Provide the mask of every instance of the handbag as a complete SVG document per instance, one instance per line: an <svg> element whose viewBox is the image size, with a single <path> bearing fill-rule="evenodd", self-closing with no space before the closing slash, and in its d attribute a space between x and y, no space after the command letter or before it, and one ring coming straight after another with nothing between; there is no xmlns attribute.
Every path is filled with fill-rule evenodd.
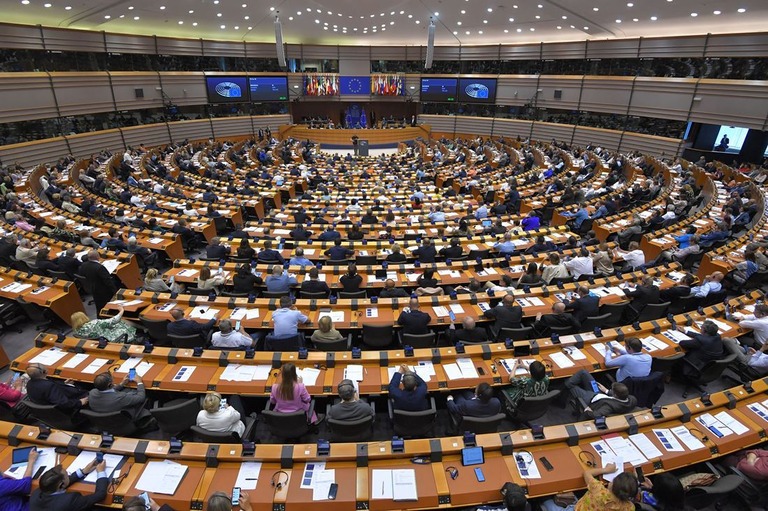
<svg viewBox="0 0 768 511"><path fill-rule="evenodd" d="M576 503L578 499L574 492L566 492L562 493L559 493L554 496L554 500L555 504L561 507L565 508Z"/></svg>

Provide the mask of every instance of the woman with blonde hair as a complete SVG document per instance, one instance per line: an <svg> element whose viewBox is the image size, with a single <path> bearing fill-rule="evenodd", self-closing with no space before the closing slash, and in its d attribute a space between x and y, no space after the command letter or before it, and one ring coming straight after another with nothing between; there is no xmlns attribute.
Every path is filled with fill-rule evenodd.
<svg viewBox="0 0 768 511"><path fill-rule="evenodd" d="M318 321L318 329L314 331L311 337L312 343L319 344L338 341L344 339L340 332L334 328L333 322L330 316L325 315L320 317Z"/></svg>
<svg viewBox="0 0 768 511"><path fill-rule="evenodd" d="M274 411L282 413L290 413L302 410L306 413L310 409L311 397L303 383L302 379L298 377L295 365L292 363L286 363L282 365L280 373L280 382L272 385L270 396L270 401L274 406ZM313 413L312 417L306 418L310 424L317 425L322 419L317 414Z"/></svg>
<svg viewBox="0 0 768 511"><path fill-rule="evenodd" d="M144 283L144 288L146 291L157 292L181 292L181 287L175 282L172 276L170 283L170 287L163 279L156 268L149 268L145 274Z"/></svg>
<svg viewBox="0 0 768 511"><path fill-rule="evenodd" d="M401 247L395 243L391 248L392 253L387 256L386 259L387 262L402 263L406 261L406 257L401 251Z"/></svg>
<svg viewBox="0 0 768 511"><path fill-rule="evenodd" d="M241 415L232 404L228 403L222 406L222 395L216 392L208 392L203 399L202 409L198 414L196 421L197 426L209 431L225 433L230 432L235 432L242 438L246 428L241 418Z"/></svg>
<svg viewBox="0 0 768 511"><path fill-rule="evenodd" d="M118 314L108 319L90 319L84 312L76 312L71 315L72 332L75 336L83 338L94 338L105 337L109 342L122 343L132 343L136 342L136 328L121 320L125 310L120 305Z"/></svg>
<svg viewBox="0 0 768 511"><path fill-rule="evenodd" d="M217 294L220 289L218 288L224 284L226 279L223 274L219 273L213 276L212 276L210 268L208 266L204 266L200 271L197 281L197 288L203 290L214 290Z"/></svg>

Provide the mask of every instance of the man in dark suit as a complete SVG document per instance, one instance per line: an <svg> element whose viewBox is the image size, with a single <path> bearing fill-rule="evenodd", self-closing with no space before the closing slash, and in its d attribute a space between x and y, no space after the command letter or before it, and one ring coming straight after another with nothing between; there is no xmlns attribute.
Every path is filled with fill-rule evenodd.
<svg viewBox="0 0 768 511"><path fill-rule="evenodd" d="M463 249L458 238L452 238L448 247L445 247L440 250L439 253L444 259L453 259L461 257L463 254Z"/></svg>
<svg viewBox="0 0 768 511"><path fill-rule="evenodd" d="M63 383L56 381L47 379L47 368L40 364L34 363L27 368L26 372L30 379L27 384L27 396L33 403L44 405L54 405L64 413L73 414L88 404L87 392L71 384L70 380L67 380Z"/></svg>
<svg viewBox="0 0 768 511"><path fill-rule="evenodd" d="M632 289L628 288L624 289L625 295L632 299L628 307L635 316L628 318L633 321L648 304L655 304L659 303L660 295L660 291L653 281L653 277L649 275L644 275L641 280L641 284Z"/></svg>
<svg viewBox="0 0 768 511"><path fill-rule="evenodd" d="M320 234L318 238L319 241L329 241L338 240L341 238L341 234L337 231L335 229L333 225L329 225L326 231ZM317 217L313 223L318 223Z"/></svg>
<svg viewBox="0 0 768 511"><path fill-rule="evenodd" d="M374 214L372 209L368 209L366 213L366 214L361 217L360 222L365 225L369 225L376 224L378 223L378 219Z"/></svg>
<svg viewBox="0 0 768 511"><path fill-rule="evenodd" d="M354 255L354 251L346 247L341 246L341 240L337 238L334 242L334 246L325 251L325 255L331 260L338 261L348 259Z"/></svg>
<svg viewBox="0 0 768 511"><path fill-rule="evenodd" d="M272 241L267 239L264 243L263 249L257 254L257 259L261 261L277 261L280 265L284 265L284 259L282 255L279 251L272 249Z"/></svg>
<svg viewBox="0 0 768 511"><path fill-rule="evenodd" d="M97 313L103 309L116 293L117 287L108 270L99 262L100 258L98 251L92 249L87 256L87 261L83 262L80 268L80 275L86 278L90 285Z"/></svg>
<svg viewBox="0 0 768 511"><path fill-rule="evenodd" d="M692 284L694 283L695 279L691 274L687 273L679 280L678 285L661 291L660 294L660 298L661 302L665 302L669 301L672 302L682 298L690 296Z"/></svg>
<svg viewBox="0 0 768 511"><path fill-rule="evenodd" d="M577 298L572 301L565 301L565 310L572 313L576 320L581 324L587 317L599 315L599 297L591 295L588 288L586 286L580 285L577 289L578 298Z"/></svg>
<svg viewBox="0 0 768 511"><path fill-rule="evenodd" d="M189 336L197 334L201 337L201 342L200 346L203 346L203 341L204 335L215 324L215 318L213 318L206 323L201 323L188 319L184 318L184 309L176 308L171 311L172 321L168 323L167 330L168 334L178 336Z"/></svg>
<svg viewBox="0 0 768 511"><path fill-rule="evenodd" d="M413 256L418 259L420 263L427 264L434 263L436 258L437 252L432 242L428 237L423 239L422 246L413 251Z"/></svg>
<svg viewBox="0 0 768 511"><path fill-rule="evenodd" d="M409 311L403 311L398 318L397 323L402 326L402 334L409 334L420 335L429 333L429 329L428 326L431 320L430 315L424 312L419 310L419 303L417 298L411 298L409 305Z"/></svg>
<svg viewBox="0 0 768 511"><path fill-rule="evenodd" d="M216 236L211 239L209 244L206 248L206 257L212 259L226 259L230 252L230 248L220 244L220 238Z"/></svg>
<svg viewBox="0 0 768 511"><path fill-rule="evenodd" d="M361 400L352 380L344 379L338 384L337 389L341 402L330 407L328 414L328 418L335 420L346 421L353 421L363 419L374 415L374 409L366 402Z"/></svg>
<svg viewBox="0 0 768 511"><path fill-rule="evenodd" d="M72 474L68 474L60 464L43 473L39 481L39 488L31 493L29 511L89 511L98 503L106 499L109 482L109 478L106 472L106 461L97 462L94 458L88 465ZM97 473L97 478L95 488L92 494L85 496L78 492L67 492L66 490L70 485L80 481L95 469Z"/></svg>
<svg viewBox="0 0 768 511"><path fill-rule="evenodd" d="M567 380L565 385L573 397L581 400L587 405L584 411L584 415L589 418L610 416L629 413L637 406L637 399L633 396L629 395L629 391L626 385L615 381L610 390L596 382L586 370L582 369ZM592 381L598 388L595 392Z"/></svg>
<svg viewBox="0 0 768 511"><path fill-rule="evenodd" d="M410 296L405 290L401 288L397 288L395 281L391 279L387 279L385 282L385 286L383 290L379 293L379 298L402 298Z"/></svg>
<svg viewBox="0 0 768 511"><path fill-rule="evenodd" d="M89 407L94 411L100 413L108 413L120 411L126 411L137 425L145 423L152 416L144 406L146 399L145 388L141 377L137 374L135 379L137 386L136 390L126 389L126 385L129 381L127 373L120 384L114 385L111 372L104 372L94 377L94 387L89 393Z"/></svg>
<svg viewBox="0 0 768 511"><path fill-rule="evenodd" d="M477 328L474 318L467 316L462 321L463 329L456 329L453 323L449 326L448 333L448 339L453 343L459 342L476 343L485 343L489 341L487 333L483 327Z"/></svg>
<svg viewBox="0 0 768 511"><path fill-rule="evenodd" d="M465 416L476 417L488 417L500 413L501 407L500 401L494 395L493 388L487 383L483 382L477 386L474 392L467 390L459 394L455 398L451 395L448 396L447 407L458 423L460 418Z"/></svg>
<svg viewBox="0 0 768 511"><path fill-rule="evenodd" d="M389 385L389 396L393 401L393 408L397 410L408 411L421 411L427 409L429 404L427 400L428 390L427 385L421 377L416 373L408 370L407 364L402 364L399 369L393 375ZM399 387L402 381L402 389Z"/></svg>
<svg viewBox="0 0 768 511"><path fill-rule="evenodd" d="M724 345L716 324L711 321L707 320L701 324L701 333L690 331L686 331L684 327L680 326L677 329L692 339L688 340L681 340L679 346L687 351L683 359L699 369L703 368L709 362L723 358L724 354ZM682 374L687 375L694 374L696 371L686 363L684 363L677 367L682 367Z"/></svg>
<svg viewBox="0 0 768 511"><path fill-rule="evenodd" d="M308 215L306 211L303 207L299 207L299 208L294 214L294 222L297 224L305 224L308 218Z"/></svg>
<svg viewBox="0 0 768 511"><path fill-rule="evenodd" d="M75 274L79 274L79 270L82 263L76 256L76 249L72 248L66 250L64 255L60 256L55 260L61 270L65 272L74 282L75 279Z"/></svg>
<svg viewBox="0 0 768 511"><path fill-rule="evenodd" d="M559 302L552 305L552 313L548 314L538 313L534 324L534 329L542 335L547 335L552 327L569 327L572 329L579 329L580 323L573 314L565 312L566 307L564 303Z"/></svg>
<svg viewBox="0 0 768 511"><path fill-rule="evenodd" d="M327 297L330 293L330 290L326 282L319 280L319 273L318 268L314 267L309 270L309 280L305 279L302 283L301 288L301 293L317 293L324 292Z"/></svg>
<svg viewBox="0 0 768 511"><path fill-rule="evenodd" d="M312 235L312 232L306 229L302 224L298 224L294 229L290 231L290 237L295 241L305 241L309 240Z"/></svg>
<svg viewBox="0 0 768 511"><path fill-rule="evenodd" d="M522 308L516 304L514 294L510 293L504 296L504 297L499 305L484 312L484 317L495 319L494 330L497 334L503 328L521 328L521 323L523 315Z"/></svg>
<svg viewBox="0 0 768 511"><path fill-rule="evenodd" d="M153 267L157 264L158 254L145 247L139 246L135 236L128 239L126 247L127 252L134 254L143 262L145 268Z"/></svg>
<svg viewBox="0 0 768 511"><path fill-rule="evenodd" d="M14 235L6 235L0 242L0 264L7 267L11 266L13 262L10 257L15 257L17 247L16 238Z"/></svg>

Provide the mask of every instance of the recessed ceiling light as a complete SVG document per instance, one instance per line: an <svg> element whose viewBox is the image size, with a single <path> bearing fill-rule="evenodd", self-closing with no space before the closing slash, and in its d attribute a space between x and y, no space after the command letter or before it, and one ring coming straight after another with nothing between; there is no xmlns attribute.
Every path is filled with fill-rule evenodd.
<svg viewBox="0 0 768 511"><path fill-rule="evenodd" d="M746 12L746 9L744 8L740 8L736 11L739 13L743 13Z"/></svg>
<svg viewBox="0 0 768 511"><path fill-rule="evenodd" d="M460 22L459 20L457 23L458 26L461 26L462 24L461 20Z"/></svg>
<svg viewBox="0 0 768 511"><path fill-rule="evenodd" d="M562 28L562 26L557 26L556 28L559 30L563 29Z"/></svg>
<svg viewBox="0 0 768 511"><path fill-rule="evenodd" d="M323 27L324 30L328 30L328 27L326 26Z"/></svg>
<svg viewBox="0 0 768 511"><path fill-rule="evenodd" d="M220 29L225 29L226 27L226 25L220 25Z"/></svg>
<svg viewBox="0 0 768 511"><path fill-rule="evenodd" d="M693 12L692 14L691 12L691 17L696 17L699 15L695 12Z"/></svg>
<svg viewBox="0 0 768 511"><path fill-rule="evenodd" d="M52 7L52 4L48 3L47 3L43 5L45 6L44 7L48 8Z"/></svg>
<svg viewBox="0 0 768 511"><path fill-rule="evenodd" d="M658 18L655 16L651 16L650 19L652 21L656 21Z"/></svg>
<svg viewBox="0 0 768 511"><path fill-rule="evenodd" d="M509 22L514 22L514 18L509 18Z"/></svg>
<svg viewBox="0 0 768 511"><path fill-rule="evenodd" d="M236 30L239 30L239 26L234 26L235 31Z"/></svg>
<svg viewBox="0 0 768 511"><path fill-rule="evenodd" d="M457 35L459 33L457 31L453 31L453 35Z"/></svg>
<svg viewBox="0 0 768 511"><path fill-rule="evenodd" d="M488 23L488 20L483 20L483 23L486 24Z"/></svg>
<svg viewBox="0 0 768 511"><path fill-rule="evenodd" d="M713 11L713 14L716 15L720 15L721 13L721 11L717 10Z"/></svg>
<svg viewBox="0 0 768 511"><path fill-rule="evenodd" d="M219 4L219 0L214 0L214 5L218 5Z"/></svg>
<svg viewBox="0 0 768 511"><path fill-rule="evenodd" d="M118 17L121 19L125 17L125 16L126 15L122 14Z"/></svg>
<svg viewBox="0 0 768 511"><path fill-rule="evenodd" d="M623 21L621 19L617 19L614 21L618 24L619 24Z"/></svg>
<svg viewBox="0 0 768 511"><path fill-rule="evenodd" d="M332 11L327 11L328 16L329 15L332 15L333 14Z"/></svg>
<svg viewBox="0 0 768 511"><path fill-rule="evenodd" d="M477 32L479 33L478 34L482 35L483 33L483 31L481 30Z"/></svg>
<svg viewBox="0 0 768 511"><path fill-rule="evenodd" d="M599 10L599 8L597 7L593 7L593 11L598 12Z"/></svg>
<svg viewBox="0 0 768 511"><path fill-rule="evenodd" d="M627 7L631 7L630 8L634 6L634 4L630 2L631 3L627 3Z"/></svg>
<svg viewBox="0 0 768 511"><path fill-rule="evenodd" d="M562 17L563 20L567 19L567 17L568 16L564 15Z"/></svg>
<svg viewBox="0 0 768 511"><path fill-rule="evenodd" d="M395 15L395 11L391 11L390 14L391 15Z"/></svg>
<svg viewBox="0 0 768 511"><path fill-rule="evenodd" d="M242 4L242 8L246 8L247 6L247 4Z"/></svg>
<svg viewBox="0 0 768 511"><path fill-rule="evenodd" d="M522 29L518 28L516 31L519 33L522 32Z"/></svg>
<svg viewBox="0 0 768 511"><path fill-rule="evenodd" d="M529 30L532 32L536 31L535 30L535 28L531 27Z"/></svg>
<svg viewBox="0 0 768 511"><path fill-rule="evenodd" d="M183 25L184 23L184 21L180 20L178 22L179 25Z"/></svg>
<svg viewBox="0 0 768 511"><path fill-rule="evenodd" d="M466 31L465 33L466 35L470 35L472 33L470 31Z"/></svg>
<svg viewBox="0 0 768 511"><path fill-rule="evenodd" d="M633 22L637 22L640 20L637 18L633 18Z"/></svg>
<svg viewBox="0 0 768 511"><path fill-rule="evenodd" d="M217 13L217 17L222 17L222 13Z"/></svg>
<svg viewBox="0 0 768 511"><path fill-rule="evenodd" d="M320 20L319 19L315 19L315 23L318 24L320 23Z"/></svg>
<svg viewBox="0 0 768 511"><path fill-rule="evenodd" d="M70 10L73 8L70 6L65 6L64 10L65 9L66 10Z"/></svg>
<svg viewBox="0 0 768 511"><path fill-rule="evenodd" d="M138 16L134 16L133 20L134 18L134 20L138 20L141 18Z"/></svg>
<svg viewBox="0 0 768 511"><path fill-rule="evenodd" d="M244 16L244 20L249 20L250 18L250 16Z"/></svg>
<svg viewBox="0 0 768 511"><path fill-rule="evenodd" d="M401 15L405 14L404 13L404 11L402 10L398 13Z"/></svg>
<svg viewBox="0 0 768 511"><path fill-rule="evenodd" d="M134 8L134 6L130 6L129 5L128 10L133 10Z"/></svg>
<svg viewBox="0 0 768 511"><path fill-rule="evenodd" d="M275 7L270 7L270 11L274 11L275 9Z"/></svg>
<svg viewBox="0 0 768 511"><path fill-rule="evenodd" d="M288 21L293 21L294 19L293 15L292 17L291 15L288 19L290 20Z"/></svg>
<svg viewBox="0 0 768 511"><path fill-rule="evenodd" d="M574 29L577 28L573 25L570 25L571 30L572 29Z"/></svg>
<svg viewBox="0 0 768 511"><path fill-rule="evenodd" d="M509 33L509 30L508 29L504 29L504 33Z"/></svg>
<svg viewBox="0 0 768 511"><path fill-rule="evenodd" d="M541 16L537 15L536 14L535 19L539 20L537 19L541 19Z"/></svg>
<svg viewBox="0 0 768 511"><path fill-rule="evenodd" d="M192 25L194 26L198 26L198 22L193 22Z"/></svg>
<svg viewBox="0 0 768 511"><path fill-rule="evenodd" d="M302 11L297 11L297 12L296 14L300 16L301 14L302 16Z"/></svg>
<svg viewBox="0 0 768 511"><path fill-rule="evenodd" d="M435 12L434 15L434 16L438 17L436 16L439 16L439 12Z"/></svg>
<svg viewBox="0 0 768 511"><path fill-rule="evenodd" d="M415 21L416 24L420 24L420 21L418 20Z"/></svg>
<svg viewBox="0 0 768 511"><path fill-rule="evenodd" d="M189 14L193 14L194 12L194 10L189 10L188 12Z"/></svg>
<svg viewBox="0 0 768 511"><path fill-rule="evenodd" d="M23 5L27 5L31 2L28 0L23 0L21 2Z"/></svg>
<svg viewBox="0 0 768 511"><path fill-rule="evenodd" d="M541 9L542 7L543 9L543 5L542 4L538 4L537 7Z"/></svg>
<svg viewBox="0 0 768 511"><path fill-rule="evenodd" d="M487 7L487 12L491 13L492 11L493 13L493 9L489 7L488 9Z"/></svg>
<svg viewBox="0 0 768 511"><path fill-rule="evenodd" d="M583 28L584 30L588 30L590 28L588 26L584 26Z"/></svg>
<svg viewBox="0 0 768 511"><path fill-rule="evenodd" d="M160 6L160 10L165 10L166 8L166 6Z"/></svg>
<svg viewBox="0 0 768 511"><path fill-rule="evenodd" d="M460 12L462 15L467 13L466 12L465 10L461 10Z"/></svg>
<svg viewBox="0 0 768 511"><path fill-rule="evenodd" d="M408 16L409 19L413 18L413 16L414 15L410 14Z"/></svg>

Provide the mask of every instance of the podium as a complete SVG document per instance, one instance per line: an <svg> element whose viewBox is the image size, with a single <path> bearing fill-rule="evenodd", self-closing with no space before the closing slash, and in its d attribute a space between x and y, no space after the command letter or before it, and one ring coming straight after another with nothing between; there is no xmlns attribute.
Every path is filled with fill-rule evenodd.
<svg viewBox="0 0 768 511"><path fill-rule="evenodd" d="M369 156L369 145L368 140L365 140L359 139L357 145L357 155L362 156Z"/></svg>

